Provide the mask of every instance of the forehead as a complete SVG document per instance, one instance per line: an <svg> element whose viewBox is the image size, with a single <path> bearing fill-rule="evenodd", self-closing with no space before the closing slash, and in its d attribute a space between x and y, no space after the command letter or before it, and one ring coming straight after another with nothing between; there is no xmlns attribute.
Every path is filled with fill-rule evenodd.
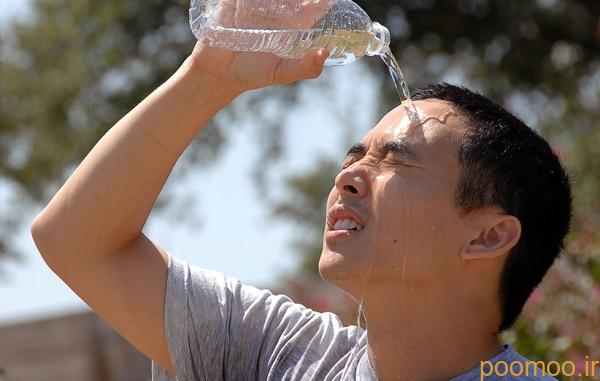
<svg viewBox="0 0 600 381"><path fill-rule="evenodd" d="M385 142L398 140L404 142L421 157L433 159L440 159L449 155L454 156L460 135L464 128L464 120L459 114L449 103L435 99L412 102L417 113L412 113L413 117L409 117L407 101L388 113L373 129L368 132L361 142L369 149L374 149L381 146Z"/></svg>

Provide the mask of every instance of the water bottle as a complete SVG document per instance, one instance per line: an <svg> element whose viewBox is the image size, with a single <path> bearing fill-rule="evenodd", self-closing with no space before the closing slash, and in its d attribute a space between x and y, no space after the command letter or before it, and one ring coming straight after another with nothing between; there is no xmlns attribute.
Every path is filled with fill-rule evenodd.
<svg viewBox="0 0 600 381"><path fill-rule="evenodd" d="M354 61L363 56L381 55L385 50L389 50L390 35L388 29L376 22L372 22L368 15L357 4L349 0L192 0L190 8L190 25L194 36L210 45L236 51L261 52L272 53L284 58L300 58L312 49L327 48L330 54L324 65L343 65Z"/></svg>

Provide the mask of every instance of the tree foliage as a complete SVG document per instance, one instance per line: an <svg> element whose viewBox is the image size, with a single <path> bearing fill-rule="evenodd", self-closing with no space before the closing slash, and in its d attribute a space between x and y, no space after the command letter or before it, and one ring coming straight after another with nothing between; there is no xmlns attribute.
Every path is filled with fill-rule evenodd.
<svg viewBox="0 0 600 381"><path fill-rule="evenodd" d="M11 236L21 221L23 210L32 204L47 202L67 176L112 125L172 74L190 52L194 42L187 23L187 1L136 0L132 1L66 0L32 0L31 19L17 20L7 33L2 35L0 63L0 157L0 175L4 192L11 193L12 200L2 214L0 229L0 256L15 256L16 252ZM219 152L224 138L221 129L209 128L194 143L190 157L192 163L205 164Z"/></svg>
<svg viewBox="0 0 600 381"><path fill-rule="evenodd" d="M57 189L99 139L117 121L170 76L190 53L195 42L188 25L188 0L134 0L125 2L116 0L31 0L31 16L26 20L15 20L7 33L3 33L0 40L0 156L0 180L7 209L0 216L0 259L8 257L16 258L17 250L11 237L22 222L23 211L32 205L48 202ZM295 104L295 92L278 87L263 91L260 95L249 96L223 112L220 119L239 121L252 118L258 122L257 136L262 152L256 162L272 162L282 153L281 126L273 121L281 118L284 108L265 116L258 113L249 114L245 110L258 108L274 99L268 93L278 93L276 98L280 103ZM176 174L182 177L189 168L210 165L218 156L227 140L227 128L206 128L186 153L186 160L179 165ZM266 169L257 166L257 179L263 179ZM169 204L169 197L161 197L159 207Z"/></svg>

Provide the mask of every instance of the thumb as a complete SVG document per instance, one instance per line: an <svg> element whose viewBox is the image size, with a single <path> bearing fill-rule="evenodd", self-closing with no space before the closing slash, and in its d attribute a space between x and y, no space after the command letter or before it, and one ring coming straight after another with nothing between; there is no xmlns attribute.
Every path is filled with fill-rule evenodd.
<svg viewBox="0 0 600 381"><path fill-rule="evenodd" d="M278 66L275 75L275 81L278 83L289 83L301 80L317 78L323 72L324 64L329 55L328 49L318 49L310 52L300 59L284 59Z"/></svg>

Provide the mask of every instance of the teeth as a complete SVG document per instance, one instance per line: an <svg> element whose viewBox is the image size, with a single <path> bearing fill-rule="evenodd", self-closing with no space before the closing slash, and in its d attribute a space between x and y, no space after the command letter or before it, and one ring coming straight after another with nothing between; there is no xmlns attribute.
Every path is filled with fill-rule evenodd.
<svg viewBox="0 0 600 381"><path fill-rule="evenodd" d="M348 230L350 227L351 221L348 219L343 219L342 222L342 228L346 230Z"/></svg>
<svg viewBox="0 0 600 381"><path fill-rule="evenodd" d="M337 220L334 225L334 230L342 230L343 226L342 228L342 220Z"/></svg>
<svg viewBox="0 0 600 381"><path fill-rule="evenodd" d="M336 221L333 227L333 230L351 230L355 229L358 231L362 230L363 228L358 222L352 219L344 218L346 219L340 219Z"/></svg>

